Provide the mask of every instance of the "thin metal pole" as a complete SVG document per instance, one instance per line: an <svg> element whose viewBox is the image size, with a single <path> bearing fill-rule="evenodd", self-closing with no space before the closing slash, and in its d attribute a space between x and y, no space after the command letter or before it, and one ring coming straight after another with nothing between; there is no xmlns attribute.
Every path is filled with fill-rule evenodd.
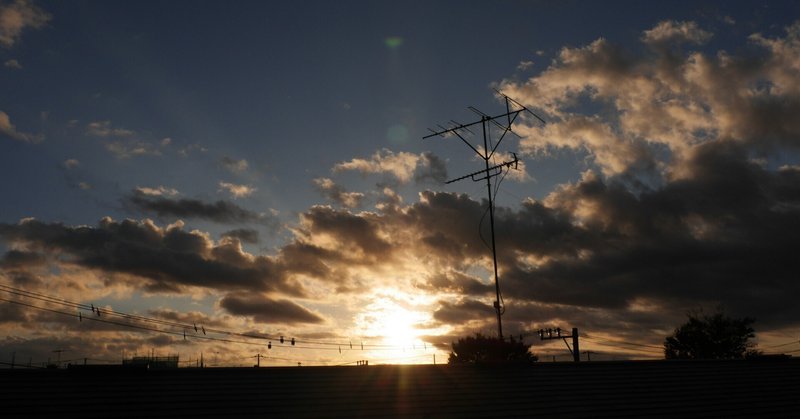
<svg viewBox="0 0 800 419"><path fill-rule="evenodd" d="M502 315L500 301L500 290L497 263L495 235L493 211L493 204L491 180L491 176L489 176L489 156L486 127L486 118L483 117L484 122L482 125L483 129L484 151L485 155L483 156L487 174L486 178L489 204L491 239L496 295L496 301L493 303L496 311L498 324L498 335L499 339L503 339L502 323L501 318Z"/></svg>
<svg viewBox="0 0 800 419"><path fill-rule="evenodd" d="M573 346L573 353L574 361L576 362L580 362L579 336L578 329L579 328L573 328L572 330Z"/></svg>

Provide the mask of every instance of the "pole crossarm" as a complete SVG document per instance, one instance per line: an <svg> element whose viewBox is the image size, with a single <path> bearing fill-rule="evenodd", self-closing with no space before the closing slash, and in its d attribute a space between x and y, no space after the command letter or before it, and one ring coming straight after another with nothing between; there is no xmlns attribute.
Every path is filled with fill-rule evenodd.
<svg viewBox="0 0 800 419"><path fill-rule="evenodd" d="M562 328L549 328L547 329L539 329L537 332L541 340L563 339L563 340L569 351L573 356L574 362L579 362L580 360L579 337L578 328L572 328L572 333L570 334L562 333ZM566 338L572 338L573 342L573 348L569 344Z"/></svg>

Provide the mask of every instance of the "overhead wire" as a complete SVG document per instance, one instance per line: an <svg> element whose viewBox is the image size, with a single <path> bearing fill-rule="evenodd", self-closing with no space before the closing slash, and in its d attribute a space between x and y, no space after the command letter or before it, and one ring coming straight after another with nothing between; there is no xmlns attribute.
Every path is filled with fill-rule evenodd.
<svg viewBox="0 0 800 419"><path fill-rule="evenodd" d="M124 323L96 317L89 316L82 318L87 320L102 323L109 324L141 330L154 332L177 336L185 336L185 339L191 338L200 340L242 344L259 346L263 347L264 343L250 341L224 338L202 335L183 335L183 332L172 331L145 326L128 323ZM34 305L19 301L11 300L0 297L0 301L11 303L39 310L67 316L75 318L77 315L59 310ZM295 345L293 346L283 346L283 348L310 349L328 351L340 350L337 348L319 347ZM360 351L355 347L351 349L341 348L340 353L344 351ZM377 349L373 348L372 350L388 350L386 349Z"/></svg>
<svg viewBox="0 0 800 419"><path fill-rule="evenodd" d="M332 342L298 338L290 338L279 335L243 333L209 327L202 325L184 323L125 313L108 308L96 307L92 304L79 303L40 293L0 284L0 290L7 293L48 303L79 310L79 314L69 313L53 309L1 298L2 301L78 318L82 321L84 319L138 329L165 333L177 336L189 337L206 340L215 340L236 343L243 343L263 345L263 341L283 343L290 340L295 343L291 346L278 346L281 347L292 347L301 349L337 350L341 352L345 350L404 350L405 346L364 343L362 339L350 340L346 342ZM129 323L117 322L101 318L102 315L117 317L128 320L179 328L183 331L173 331ZM201 328L204 332L244 338L261 340L261 343L232 339L228 339L198 334ZM80 310L91 311L95 313L103 313L96 316L81 316ZM185 331L194 328L195 334L185 335ZM424 344L420 349L428 347Z"/></svg>
<svg viewBox="0 0 800 419"><path fill-rule="evenodd" d="M601 339L594 338L585 336L581 336L581 338L598 345L633 350L631 347L640 348L639 351L644 352L663 354L663 347L658 346L625 341Z"/></svg>
<svg viewBox="0 0 800 419"><path fill-rule="evenodd" d="M764 348L775 348L793 345L796 344L800 344L800 340L797 340L793 341L780 344L772 345L768 346L764 346Z"/></svg>

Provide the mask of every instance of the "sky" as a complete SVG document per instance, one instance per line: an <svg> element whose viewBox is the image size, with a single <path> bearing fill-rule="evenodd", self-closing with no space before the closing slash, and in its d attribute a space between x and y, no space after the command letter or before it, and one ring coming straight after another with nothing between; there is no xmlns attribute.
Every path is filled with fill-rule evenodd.
<svg viewBox="0 0 800 419"><path fill-rule="evenodd" d="M519 165L493 178L498 267L504 304L503 331L523 338L543 360L571 358L561 341L538 341L538 328L578 328L592 359L661 358L663 340L693 312L723 310L733 316L754 318L759 348L768 353L800 350L797 249L800 239L800 3L795 1L582 2L498 1L371 2L55 1L3 0L0 11L0 362L43 362L50 358L110 362L134 355L177 354L188 364L250 365L260 353L263 365L445 362L451 341L475 333L496 334L486 183L470 181L444 182L484 168L475 152L453 135L422 138L438 128L481 120L468 106L493 116L507 111L501 92L540 116L545 124L523 111L499 146L493 164L519 156ZM483 137L475 130L461 133L480 151ZM489 137L497 142L500 133L490 124Z"/></svg>

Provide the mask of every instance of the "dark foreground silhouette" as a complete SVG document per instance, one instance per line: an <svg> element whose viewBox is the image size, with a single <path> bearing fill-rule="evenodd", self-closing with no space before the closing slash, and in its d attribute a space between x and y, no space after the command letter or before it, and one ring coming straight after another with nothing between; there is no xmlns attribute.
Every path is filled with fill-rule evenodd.
<svg viewBox="0 0 800 419"><path fill-rule="evenodd" d="M169 370L121 369L0 370L0 403L4 417L181 417L271 416L276 417L363 417L368 416L457 417L545 416L552 417L800 417L800 359L762 359L758 360L585 362L577 363L537 363L532 365L503 367L445 365L320 367L175 369Z"/></svg>

